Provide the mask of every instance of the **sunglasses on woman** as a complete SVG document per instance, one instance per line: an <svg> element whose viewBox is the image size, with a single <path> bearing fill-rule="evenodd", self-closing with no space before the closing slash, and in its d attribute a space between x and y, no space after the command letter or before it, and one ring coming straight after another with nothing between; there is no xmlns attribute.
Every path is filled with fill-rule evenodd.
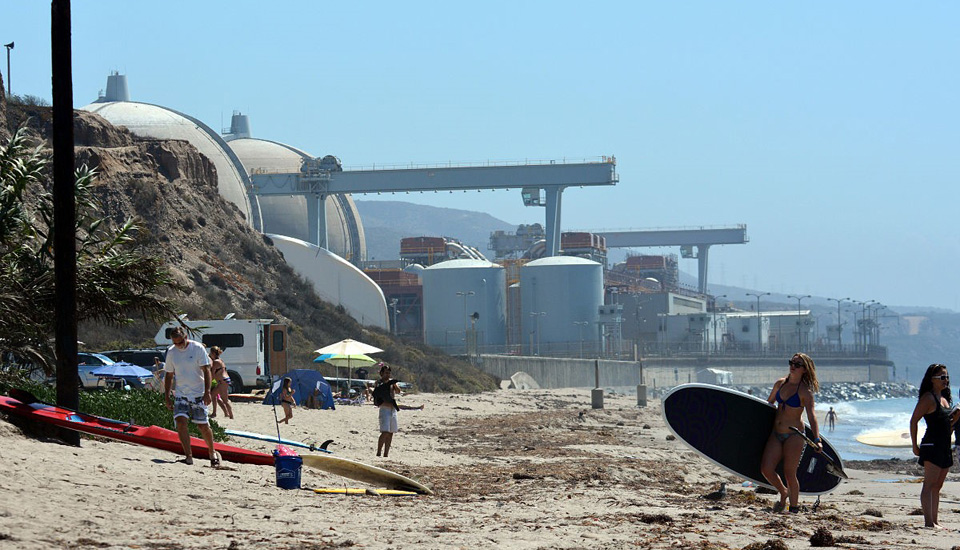
<svg viewBox="0 0 960 550"><path fill-rule="evenodd" d="M938 379L942 381L949 381L950 378L949 375L936 375L938 376L933 376L932 379Z"/></svg>
<svg viewBox="0 0 960 550"><path fill-rule="evenodd" d="M788 363L789 366L798 368L805 367L805 365L802 361L796 360L789 360Z"/></svg>

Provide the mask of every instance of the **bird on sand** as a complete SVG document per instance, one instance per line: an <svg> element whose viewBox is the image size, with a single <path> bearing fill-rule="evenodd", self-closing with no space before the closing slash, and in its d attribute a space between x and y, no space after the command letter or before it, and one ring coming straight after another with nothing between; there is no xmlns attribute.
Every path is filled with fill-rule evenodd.
<svg viewBox="0 0 960 550"><path fill-rule="evenodd" d="M726 483L720 483L720 489L716 491L702 496L701 498L713 501L718 501L723 499L726 495Z"/></svg>

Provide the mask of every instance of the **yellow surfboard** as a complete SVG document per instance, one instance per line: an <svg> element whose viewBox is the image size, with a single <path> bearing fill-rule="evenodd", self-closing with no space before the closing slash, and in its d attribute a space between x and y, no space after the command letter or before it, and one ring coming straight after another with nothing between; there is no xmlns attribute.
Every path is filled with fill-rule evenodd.
<svg viewBox="0 0 960 550"><path fill-rule="evenodd" d="M383 489L344 488L317 488L312 490L319 494L332 494L355 495L388 496L417 496L418 492L410 491Z"/></svg>
<svg viewBox="0 0 960 550"><path fill-rule="evenodd" d="M434 494L430 488L413 479L388 470L342 457L330 455L312 455L306 454L301 456L303 465L330 473L373 485L390 489L413 491L422 494Z"/></svg>

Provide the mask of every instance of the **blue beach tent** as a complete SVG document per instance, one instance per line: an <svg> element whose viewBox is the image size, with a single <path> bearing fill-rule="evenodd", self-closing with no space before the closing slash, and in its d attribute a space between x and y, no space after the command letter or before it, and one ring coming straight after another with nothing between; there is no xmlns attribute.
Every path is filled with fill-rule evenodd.
<svg viewBox="0 0 960 550"><path fill-rule="evenodd" d="M295 369L288 372L273 383L271 390L262 403L268 405L280 404L280 396L282 381L285 376L291 378L291 385L294 390L293 398L298 406L303 404L308 397L315 389L319 389L318 402L318 407L322 409L335 409L333 397L330 386L318 371L306 369Z"/></svg>

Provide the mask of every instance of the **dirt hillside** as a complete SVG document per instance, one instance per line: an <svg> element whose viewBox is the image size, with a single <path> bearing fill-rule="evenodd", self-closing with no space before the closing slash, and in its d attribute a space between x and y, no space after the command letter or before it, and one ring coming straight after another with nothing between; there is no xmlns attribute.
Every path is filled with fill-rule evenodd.
<svg viewBox="0 0 960 550"><path fill-rule="evenodd" d="M399 367L401 377L415 383L424 391L477 391L495 388L497 381L469 365L418 344L401 343L382 331L363 327L337 307L318 299L311 286L289 268L270 239L250 228L239 209L217 193L215 166L186 141L140 139L123 128L115 127L98 115L77 110L74 125L77 167L85 164L98 170L95 189L105 215L118 224L130 217L138 218L142 226L138 243L148 255L162 257L183 292L176 292L174 297L191 319L218 318L233 312L239 318L273 318L290 326L291 368L310 366L316 348L346 338L359 339L387 350L379 357ZM126 327L80 326L80 336L87 350L150 345L158 324L140 321ZM10 103L0 94L0 141L21 125L26 125L37 141L49 144L52 128L51 108Z"/></svg>

